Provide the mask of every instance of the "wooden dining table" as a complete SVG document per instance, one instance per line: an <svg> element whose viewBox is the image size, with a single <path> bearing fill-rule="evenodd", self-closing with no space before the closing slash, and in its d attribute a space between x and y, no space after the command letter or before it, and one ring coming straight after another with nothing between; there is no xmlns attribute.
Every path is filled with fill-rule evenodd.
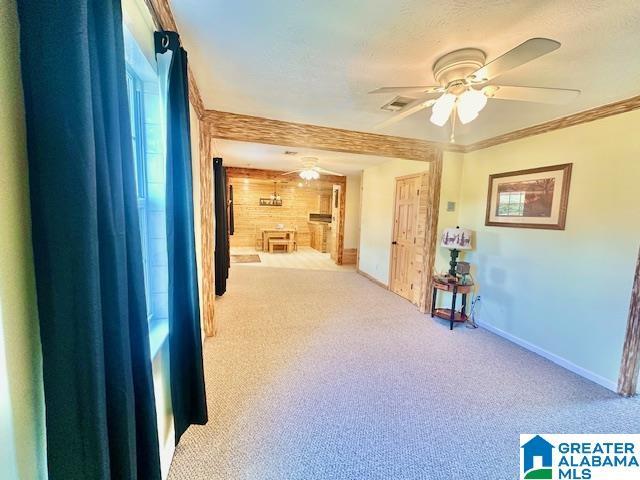
<svg viewBox="0 0 640 480"><path fill-rule="evenodd" d="M262 251L269 251L269 239L272 238L284 239L291 240L295 240L296 229L288 228L262 228Z"/></svg>

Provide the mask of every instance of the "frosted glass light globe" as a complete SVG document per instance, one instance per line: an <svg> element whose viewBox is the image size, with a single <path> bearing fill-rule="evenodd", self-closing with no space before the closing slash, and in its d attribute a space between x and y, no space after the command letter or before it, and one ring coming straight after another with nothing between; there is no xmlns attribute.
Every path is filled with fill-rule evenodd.
<svg viewBox="0 0 640 480"><path fill-rule="evenodd" d="M450 93L446 93L437 99L432 108L432 114L430 118L431 122L438 126L443 126L447 121L455 104L456 100L456 96Z"/></svg>
<svg viewBox="0 0 640 480"><path fill-rule="evenodd" d="M487 98L483 92L470 88L457 97L457 110L460 121L464 124L468 123L476 118L481 110L486 106Z"/></svg>

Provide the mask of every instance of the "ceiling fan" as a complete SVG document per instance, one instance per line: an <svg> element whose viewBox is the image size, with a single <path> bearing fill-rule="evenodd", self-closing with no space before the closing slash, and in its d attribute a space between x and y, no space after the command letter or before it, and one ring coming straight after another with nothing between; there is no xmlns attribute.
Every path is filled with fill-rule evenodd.
<svg viewBox="0 0 640 480"><path fill-rule="evenodd" d="M487 64L485 52L475 48L465 48L451 52L439 58L433 66L433 74L439 85L434 86L384 87L368 92L372 94L417 94L417 98L411 101L398 110L395 115L376 127L382 127L392 124L428 107L433 107L430 121L439 126L445 125L450 117L452 121L451 141L454 142L454 134L456 113L461 123L466 124L474 120L485 106L489 98L497 99L555 104L567 103L580 94L580 90L571 89L502 85L488 82L510 70L551 52L559 48L561 44L555 40L543 38L531 38L495 59Z"/></svg>
<svg viewBox="0 0 640 480"><path fill-rule="evenodd" d="M330 175L343 176L342 174L324 169L318 166L319 159L315 157L305 157L301 158L302 167L282 174L284 176L293 174L298 173L301 178L307 181L312 180L318 180L321 174L326 174Z"/></svg>

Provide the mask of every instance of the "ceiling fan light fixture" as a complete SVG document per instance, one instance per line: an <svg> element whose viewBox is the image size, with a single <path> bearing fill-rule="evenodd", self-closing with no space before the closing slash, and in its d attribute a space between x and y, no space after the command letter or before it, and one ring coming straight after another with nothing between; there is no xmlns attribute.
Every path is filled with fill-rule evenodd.
<svg viewBox="0 0 640 480"><path fill-rule="evenodd" d="M319 179L320 175L316 170L310 169L306 169L301 171L300 170L299 176L303 179L308 181L311 180L315 180Z"/></svg>
<svg viewBox="0 0 640 480"><path fill-rule="evenodd" d="M481 91L469 88L460 95L457 100L457 106L456 104L459 120L460 118L461 123L466 124L477 118L479 112L486 106L487 100L487 96Z"/></svg>
<svg viewBox="0 0 640 480"><path fill-rule="evenodd" d="M470 87L470 88L463 92L458 99L458 108L467 108L473 111L479 112L486 106L487 102L487 96L481 91L474 89Z"/></svg>
<svg viewBox="0 0 640 480"><path fill-rule="evenodd" d="M461 123L463 124L467 124L474 120L474 119L478 117L478 112L471 110L460 108L458 108L457 111L458 117Z"/></svg>
<svg viewBox="0 0 640 480"><path fill-rule="evenodd" d="M454 107L456 100L456 96L450 93L445 93L437 99L432 108L432 114L429 120L434 124L441 127L446 123Z"/></svg>

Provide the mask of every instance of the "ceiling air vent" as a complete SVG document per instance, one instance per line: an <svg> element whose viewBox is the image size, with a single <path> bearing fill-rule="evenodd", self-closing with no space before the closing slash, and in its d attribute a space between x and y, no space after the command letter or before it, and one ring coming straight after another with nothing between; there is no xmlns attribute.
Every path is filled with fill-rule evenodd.
<svg viewBox="0 0 640 480"><path fill-rule="evenodd" d="M389 102L381 107L382 110L390 111L394 112L399 110L415 99L409 97L397 96Z"/></svg>
<svg viewBox="0 0 640 480"><path fill-rule="evenodd" d="M284 150L284 155L289 155L293 156L298 154L299 153L295 151L291 151L287 150L285 152Z"/></svg>

